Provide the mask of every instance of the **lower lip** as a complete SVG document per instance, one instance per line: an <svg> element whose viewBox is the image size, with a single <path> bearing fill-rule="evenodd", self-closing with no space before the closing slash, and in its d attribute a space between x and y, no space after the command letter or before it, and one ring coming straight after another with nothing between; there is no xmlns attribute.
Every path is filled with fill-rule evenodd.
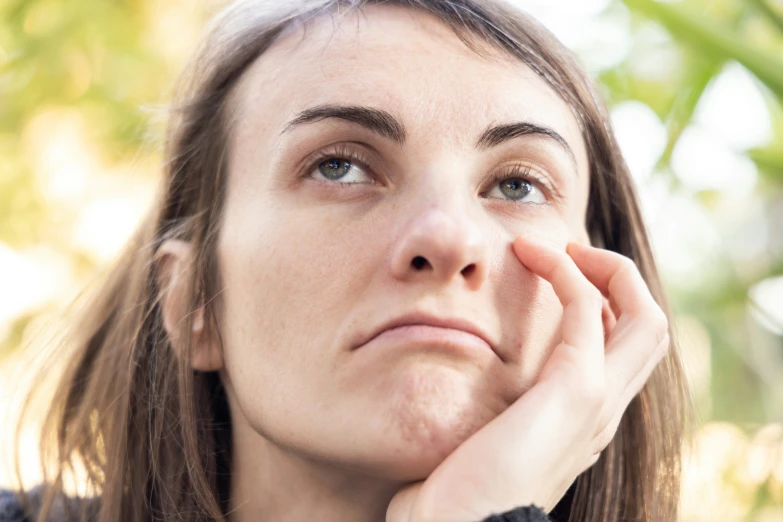
<svg viewBox="0 0 783 522"><path fill-rule="evenodd" d="M363 346L364 348L377 347L384 345L400 347L425 348L444 348L450 351L461 352L469 354L482 353L494 353L490 345L480 337L462 330L426 325L407 325L385 330Z"/></svg>

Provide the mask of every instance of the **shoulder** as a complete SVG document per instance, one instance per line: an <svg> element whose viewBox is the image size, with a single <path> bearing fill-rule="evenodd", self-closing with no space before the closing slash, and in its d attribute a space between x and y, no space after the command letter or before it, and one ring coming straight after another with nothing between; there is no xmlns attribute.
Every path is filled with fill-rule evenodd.
<svg viewBox="0 0 783 522"><path fill-rule="evenodd" d="M0 488L0 522L26 522L27 518L25 517L24 512L15 492L6 489Z"/></svg>
<svg viewBox="0 0 783 522"><path fill-rule="evenodd" d="M45 489L43 485L39 485L26 492L30 511L26 512L20 499L20 493L11 490L0 488L0 522L33 522L41 507ZM67 520L81 520L80 516L82 504L79 499L69 498L58 498L54 503L47 519L50 522L63 522ZM88 506L87 513L88 517L94 518L97 503L92 499L88 499Z"/></svg>
<svg viewBox="0 0 783 522"><path fill-rule="evenodd" d="M551 520L544 511L535 506L529 506L525 507L521 507L501 514L492 515L481 522L551 522Z"/></svg>

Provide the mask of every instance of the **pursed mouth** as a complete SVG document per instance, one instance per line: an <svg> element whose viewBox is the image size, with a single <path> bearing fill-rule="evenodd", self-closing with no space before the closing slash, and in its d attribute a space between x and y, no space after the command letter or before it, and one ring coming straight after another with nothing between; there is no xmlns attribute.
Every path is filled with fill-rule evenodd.
<svg viewBox="0 0 783 522"><path fill-rule="evenodd" d="M439 317L417 313L402 316L384 323L369 334L360 339L353 349L382 340L403 339L425 342L440 342L450 344L489 349L502 359L495 345L488 334L471 321L465 319L450 317Z"/></svg>

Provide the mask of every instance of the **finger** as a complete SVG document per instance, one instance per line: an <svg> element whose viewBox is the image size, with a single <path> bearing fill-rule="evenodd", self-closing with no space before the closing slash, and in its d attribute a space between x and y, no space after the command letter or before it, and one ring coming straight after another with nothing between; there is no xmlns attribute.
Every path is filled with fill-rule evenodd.
<svg viewBox="0 0 783 522"><path fill-rule="evenodd" d="M410 522L412 515L412 509L416 499L420 492L423 480L404 487L394 496L387 508L386 517L386 522Z"/></svg>
<svg viewBox="0 0 783 522"><path fill-rule="evenodd" d="M647 319L645 314L640 318L633 318L627 315L621 318L615 326L607 342L605 350L605 368L607 391L609 397L619 398L631 388L635 387L634 394L639 390L668 348L669 341L668 324L662 311L655 319ZM612 400L607 406L610 410L609 414L614 411L616 401Z"/></svg>
<svg viewBox="0 0 783 522"><path fill-rule="evenodd" d="M625 313L634 313L643 308L651 306L654 301L647 285L633 261L627 257L612 251L572 242L567 247L567 252L588 280L613 302L617 305L618 318Z"/></svg>
<svg viewBox="0 0 783 522"><path fill-rule="evenodd" d="M619 400L616 408L611 418L601 432L598 434L593 442L593 451L599 452L604 450L611 441L616 433L620 423L630 403L640 392L654 370L668 351L670 343L668 335L660 344L656 350L657 355L651 359L645 367L629 384L622 394Z"/></svg>
<svg viewBox="0 0 783 522"><path fill-rule="evenodd" d="M608 376L615 374L614 382L623 388L640 371L668 332L668 319L652 296L645 282L634 263L628 258L616 253L579 244L570 243L567 250L588 279L600 290L608 291L620 310L618 320L622 324L614 326L613 335L607 339L606 358Z"/></svg>
<svg viewBox="0 0 783 522"><path fill-rule="evenodd" d="M602 454L601 452L597 452L591 457L586 466L582 469L581 473L588 470L589 469L598 462Z"/></svg>
<svg viewBox="0 0 783 522"><path fill-rule="evenodd" d="M615 406L616 410L614 414L617 416L621 416L632 400L641 390L652 374L655 369L660 363L669 351L671 343L668 333L658 344L655 348L652 355L645 362L641 369L628 379L625 385L619 394L619 398Z"/></svg>
<svg viewBox="0 0 783 522"><path fill-rule="evenodd" d="M631 401L642 389L658 365L668 352L670 348L670 339L667 334L656 347L651 357L646 360L642 368L630 377L628 376L630 372L622 372L619 376L614 363L607 362L607 381L611 390L607 393L607 397L614 397L605 403L605 410L599 415L604 420L599 422L599 426L603 426L594 443L594 451L603 450L610 441L617 429L622 417ZM607 361L611 359L612 355L607 355Z"/></svg>
<svg viewBox="0 0 783 522"><path fill-rule="evenodd" d="M617 322L616 316L614 312L608 299L604 298L603 300L602 313L602 318L604 333L604 344L606 344Z"/></svg>
<svg viewBox="0 0 783 522"><path fill-rule="evenodd" d="M621 316L621 311L615 300L610 296L606 296L610 306L610 309L614 315L615 319L619 318L620 314Z"/></svg>
<svg viewBox="0 0 783 522"><path fill-rule="evenodd" d="M618 390L622 389L640 372L649 364L650 359L655 358L665 338L668 344L669 324L667 316L655 302L651 303L634 314L626 314L620 317L606 343L606 368L607 374L616 385Z"/></svg>
<svg viewBox="0 0 783 522"><path fill-rule="evenodd" d="M568 245L568 252L588 279L617 305L620 315L611 335L606 339L606 375L609 388L607 396L617 398L606 403L608 410L602 417L612 417L607 428L611 435L606 442L611 439L623 413L634 396L640 391L652 372L668 349L668 319L654 299L636 266L630 259L613 252L573 243Z"/></svg>
<svg viewBox="0 0 783 522"><path fill-rule="evenodd" d="M563 343L571 347L579 347L582 355L590 360L593 369L603 366L604 336L602 321L603 298L598 290L585 277L571 258L564 252L521 236L514 241L513 248L520 262L532 272L549 282L563 307L562 333Z"/></svg>

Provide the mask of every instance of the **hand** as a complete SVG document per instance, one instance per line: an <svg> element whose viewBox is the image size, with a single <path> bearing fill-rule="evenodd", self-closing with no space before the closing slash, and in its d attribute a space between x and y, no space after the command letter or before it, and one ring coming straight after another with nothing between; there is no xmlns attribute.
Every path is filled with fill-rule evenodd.
<svg viewBox="0 0 783 522"><path fill-rule="evenodd" d="M476 522L490 515L532 504L550 512L578 475L593 465L614 436L624 411L669 349L668 319L651 295L633 261L617 253L573 243L564 252L519 236L512 248L522 264L551 284L563 307L562 342L556 346L534 385L501 414L472 435L444 460L426 480L408 486L397 493L387 509L386 522ZM609 320L601 316L607 301L614 316Z"/></svg>

